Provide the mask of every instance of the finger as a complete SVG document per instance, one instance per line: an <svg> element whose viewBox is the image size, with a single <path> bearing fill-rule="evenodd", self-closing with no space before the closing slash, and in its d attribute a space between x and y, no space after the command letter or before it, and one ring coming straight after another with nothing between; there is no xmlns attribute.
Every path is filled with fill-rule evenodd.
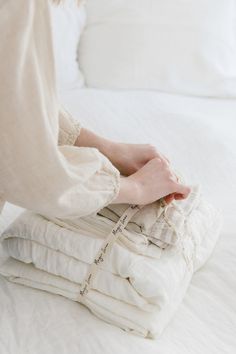
<svg viewBox="0 0 236 354"><path fill-rule="evenodd" d="M162 155L163 159L165 159L168 163L169 164L170 164L170 160L164 155Z"/></svg>
<svg viewBox="0 0 236 354"><path fill-rule="evenodd" d="M167 163L168 165L170 164L170 160L163 154L160 152L154 147L153 146L153 151L151 156L149 154L149 158L148 156L149 160L150 158L151 157L151 159L157 157L161 159Z"/></svg>
<svg viewBox="0 0 236 354"><path fill-rule="evenodd" d="M170 173L171 173L172 179L173 181L179 183L179 177L175 172L169 165L169 163L167 166ZM166 162L165 163L166 165Z"/></svg>
<svg viewBox="0 0 236 354"><path fill-rule="evenodd" d="M159 154L159 158L168 166L170 165L170 161L169 160L165 155L161 154Z"/></svg>
<svg viewBox="0 0 236 354"><path fill-rule="evenodd" d="M167 204L170 204L174 199L174 194L171 194L166 196L165 195L164 199Z"/></svg>
<svg viewBox="0 0 236 354"><path fill-rule="evenodd" d="M183 195L178 193L175 193L174 198L176 200L180 200L185 199Z"/></svg>
<svg viewBox="0 0 236 354"><path fill-rule="evenodd" d="M178 194L180 194L184 197L182 198L187 198L191 191L191 188L187 186L180 184L176 184L176 193Z"/></svg>
<svg viewBox="0 0 236 354"><path fill-rule="evenodd" d="M176 182L179 183L179 178L177 174L176 173L172 171L172 174Z"/></svg>

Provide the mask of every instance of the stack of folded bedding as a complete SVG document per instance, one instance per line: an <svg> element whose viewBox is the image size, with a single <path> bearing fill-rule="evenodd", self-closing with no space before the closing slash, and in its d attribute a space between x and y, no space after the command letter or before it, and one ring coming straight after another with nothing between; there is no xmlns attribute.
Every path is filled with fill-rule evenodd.
<svg viewBox="0 0 236 354"><path fill-rule="evenodd" d="M219 212L204 199L199 188L194 186L188 199L172 203L168 205L160 201L142 207L132 206L127 209L128 205L111 205L101 210L98 214L76 219L52 219L26 210L1 234L1 240L4 251L9 257L0 268L0 273L10 281L64 296L75 301L81 302L100 318L125 330L145 337L154 338L160 335L177 309L184 297L194 272L202 266L209 257L217 241L221 224ZM86 291L82 292L82 286L87 285L89 277L92 281ZM109 252L104 253L104 241L107 246L111 240ZM95 258L102 250L103 257ZM130 209L134 215L129 219Z"/></svg>

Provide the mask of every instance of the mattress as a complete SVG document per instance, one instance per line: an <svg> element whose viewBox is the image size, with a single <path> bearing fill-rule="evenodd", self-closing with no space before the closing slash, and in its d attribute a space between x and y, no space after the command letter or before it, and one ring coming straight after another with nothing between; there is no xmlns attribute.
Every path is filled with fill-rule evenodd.
<svg viewBox="0 0 236 354"><path fill-rule="evenodd" d="M141 353L145 350L146 354L205 354L232 354L236 352L236 303L235 299L236 287L236 223L235 219L236 203L234 197L236 193L236 151L235 132L236 100L221 100L196 98L152 92L132 91L102 91L85 89L67 91L61 94L63 103L83 125L107 137L120 141L155 144L157 148L168 156L173 164L192 184L200 182L205 194L215 205L221 208L224 219L223 231L211 257L205 266L194 275L184 300L170 324L158 340L145 339L129 334L118 328L104 322L96 317L84 306L61 297L10 283L0 277L0 354L70 353L95 354ZM0 233L23 209L7 203L0 218ZM0 261L4 260L0 252Z"/></svg>

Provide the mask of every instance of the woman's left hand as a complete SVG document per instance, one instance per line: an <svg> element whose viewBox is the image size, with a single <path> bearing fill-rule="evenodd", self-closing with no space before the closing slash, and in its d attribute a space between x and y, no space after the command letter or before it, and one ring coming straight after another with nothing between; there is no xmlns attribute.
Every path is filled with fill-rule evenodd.
<svg viewBox="0 0 236 354"><path fill-rule="evenodd" d="M120 171L123 176L128 176L136 172L141 168L148 162L154 158L159 158L166 161L169 165L169 160L162 154L151 144L133 144L119 143L113 142L109 147L108 151L105 154L111 161L116 168Z"/></svg>

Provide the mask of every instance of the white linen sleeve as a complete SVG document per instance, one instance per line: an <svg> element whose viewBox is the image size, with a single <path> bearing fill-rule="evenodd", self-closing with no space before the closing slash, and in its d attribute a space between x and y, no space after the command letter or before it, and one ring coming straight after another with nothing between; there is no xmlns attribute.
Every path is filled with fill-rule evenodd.
<svg viewBox="0 0 236 354"><path fill-rule="evenodd" d="M94 213L110 203L118 195L120 184L120 173L103 154L94 148L77 147L69 145L58 146L59 124L59 112L56 94L52 47L50 39L49 16L47 1L29 0L7 0L0 3L0 51L1 55L0 70L0 184L6 201L48 216L66 218L80 217ZM71 141L70 134L64 141Z"/></svg>
<svg viewBox="0 0 236 354"><path fill-rule="evenodd" d="M80 122L79 122L73 118L69 112L63 107L61 107L59 113L59 128L58 141L58 145L74 145L78 136L79 136L82 127L81 126Z"/></svg>

